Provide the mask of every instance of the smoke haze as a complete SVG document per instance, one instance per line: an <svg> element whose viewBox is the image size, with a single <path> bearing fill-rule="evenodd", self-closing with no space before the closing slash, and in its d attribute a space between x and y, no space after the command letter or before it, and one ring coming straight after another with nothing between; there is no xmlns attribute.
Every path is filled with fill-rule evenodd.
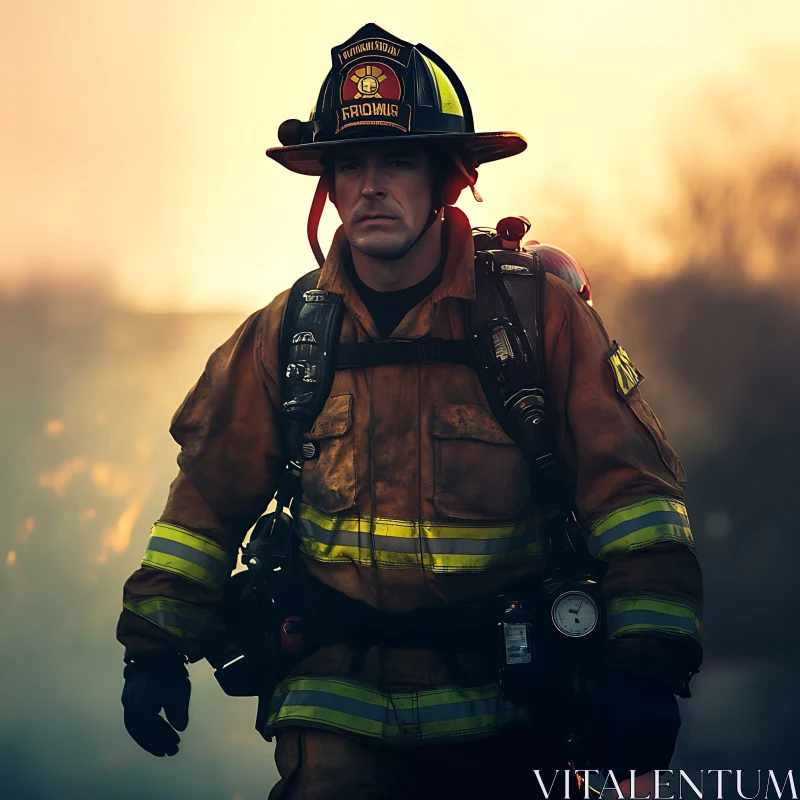
<svg viewBox="0 0 800 800"><path fill-rule="evenodd" d="M0 313L3 441L0 500L5 511L5 577L0 586L2 648L0 662L6 684L0 728L6 797L26 800L96 796L171 798L258 798L275 779L270 749L253 730L253 701L225 698L204 662L193 667L192 720L178 759L156 760L138 750L123 731L119 704L121 651L113 636L122 582L139 563L150 523L158 517L174 472L175 449L166 432L169 417L198 375L209 352L235 329L241 316L152 314L126 309L94 286L53 286L51 282L4 302ZM794 579L797 550L791 488L798 484L800 378L792 366L800 331L795 275L780 279L796 262L780 263L769 279L756 278L778 253L793 252L773 214L755 216L747 205L726 204L722 215L711 212L720 193L745 198L777 186L778 198L767 193L767 203L782 207L781 192L795 184L800 171L789 155L777 155L757 172L686 188L693 202L675 209L675 224L703 224L702 248L690 248L668 276L615 282L604 268L597 306L612 336L620 340L647 378L643 390L661 418L689 473L688 503L706 584L706 663L693 684L696 699L683 704L684 724L674 767L789 767L798 754L791 708L800 698L793 676L799 647L785 625L800 614ZM743 229L764 238L763 264L751 253L731 262L732 240Z"/></svg>

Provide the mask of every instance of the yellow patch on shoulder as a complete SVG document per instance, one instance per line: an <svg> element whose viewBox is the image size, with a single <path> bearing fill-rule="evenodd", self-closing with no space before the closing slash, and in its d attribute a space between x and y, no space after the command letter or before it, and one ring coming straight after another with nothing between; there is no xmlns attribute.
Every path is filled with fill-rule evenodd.
<svg viewBox="0 0 800 800"><path fill-rule="evenodd" d="M644 379L644 377L634 365L625 351L616 341L613 341L613 348L611 354L606 358L613 370L616 388L618 393L626 400L629 396Z"/></svg>

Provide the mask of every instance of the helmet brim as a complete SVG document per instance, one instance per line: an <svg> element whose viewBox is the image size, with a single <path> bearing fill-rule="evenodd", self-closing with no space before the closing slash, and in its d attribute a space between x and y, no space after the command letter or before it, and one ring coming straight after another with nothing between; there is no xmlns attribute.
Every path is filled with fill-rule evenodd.
<svg viewBox="0 0 800 800"><path fill-rule="evenodd" d="M489 133L442 133L406 134L399 136L384 136L341 139L333 141L268 148L265 154L292 172L312 176L321 176L324 170L323 156L327 153L343 147L366 146L377 144L385 145L389 143L410 144L424 144L462 149L469 154L475 166L513 156L523 152L527 146L527 142L520 134L512 132L493 132Z"/></svg>

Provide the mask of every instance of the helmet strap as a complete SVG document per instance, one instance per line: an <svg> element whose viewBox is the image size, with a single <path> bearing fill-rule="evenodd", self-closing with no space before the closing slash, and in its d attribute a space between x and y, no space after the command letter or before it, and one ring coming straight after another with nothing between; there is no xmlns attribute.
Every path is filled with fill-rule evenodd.
<svg viewBox="0 0 800 800"><path fill-rule="evenodd" d="M318 228L329 192L329 188L325 175L319 179L312 202L307 223L307 235L309 243L316 260L320 267L324 265L325 258L318 240ZM384 260L397 260L404 257L419 241L436 221L441 213L444 205L440 204L436 207L432 208L423 227L416 238L400 253L383 257Z"/></svg>
<svg viewBox="0 0 800 800"><path fill-rule="evenodd" d="M456 167L464 178L471 191L476 202L483 202L482 198L475 186L475 179L466 168L459 154L452 152L450 156Z"/></svg>
<svg viewBox="0 0 800 800"><path fill-rule="evenodd" d="M439 198L438 204L433 207L423 227L418 235L413 242L400 253L390 256L384 256L382 260L397 260L404 257L419 241L425 234L439 217L445 205L443 201ZM450 153L451 158L457 168L464 178L471 191L476 202L482 202L482 198L475 187L475 179L469 172L464 165L460 157L457 153Z"/></svg>
<svg viewBox="0 0 800 800"><path fill-rule="evenodd" d="M443 208L443 204L439 204L431 209L425 223L416 238L405 248L401 252L388 256L382 256L380 260L397 260L401 259L407 255L413 247L417 244L439 217Z"/></svg>
<svg viewBox="0 0 800 800"><path fill-rule="evenodd" d="M319 180L314 195L310 209L307 225L307 235L309 243L316 260L320 267L323 266L325 259L318 240L318 231L319 225L329 191L328 183L324 173Z"/></svg>

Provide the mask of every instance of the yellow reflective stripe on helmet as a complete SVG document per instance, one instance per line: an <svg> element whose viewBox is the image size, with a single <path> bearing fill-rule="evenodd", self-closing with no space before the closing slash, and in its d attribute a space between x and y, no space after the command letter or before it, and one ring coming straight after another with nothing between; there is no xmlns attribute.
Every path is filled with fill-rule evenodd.
<svg viewBox="0 0 800 800"><path fill-rule="evenodd" d="M431 71L438 91L441 107L441 112L463 117L464 113L456 91L449 79L437 64L423 54L420 53Z"/></svg>
<svg viewBox="0 0 800 800"><path fill-rule="evenodd" d="M152 527L147 550L141 565L177 574L214 590L219 590L223 587L233 568L232 558L221 546L211 539L199 533L172 524L159 521Z"/></svg>
<svg viewBox="0 0 800 800"><path fill-rule="evenodd" d="M702 631L702 624L699 614L687 603L668 598L651 595L630 596L626 595L609 601L607 605L607 633L609 640L630 634L649 632L658 632L700 638Z"/></svg>
<svg viewBox="0 0 800 800"><path fill-rule="evenodd" d="M464 688L454 687L407 693L383 693L371 686L345 679L316 677L295 677L283 681L274 691L267 728L275 728L296 725L313 725L398 744L485 734L511 724L525 724L529 722L528 710L501 699L497 685Z"/></svg>
<svg viewBox="0 0 800 800"><path fill-rule="evenodd" d="M694 542L686 509L685 504L677 499L666 497L651 497L623 507L601 518L591 525L588 546L589 550L595 557L605 560L613 560L630 551L647 547L657 542L666 541L677 541L693 546Z"/></svg>
<svg viewBox="0 0 800 800"><path fill-rule="evenodd" d="M543 560L550 549L540 518L529 518L510 522L475 524L440 522L420 522L382 518L329 516L303 503L294 522L301 542L301 550L312 559L324 562L343 562L391 568L425 567L435 572L464 572L481 571L513 562Z"/></svg>
<svg viewBox="0 0 800 800"><path fill-rule="evenodd" d="M181 640L198 640L212 633L217 627L216 619L209 611L176 599L160 596L155 596L124 603L124 608L143 618Z"/></svg>

